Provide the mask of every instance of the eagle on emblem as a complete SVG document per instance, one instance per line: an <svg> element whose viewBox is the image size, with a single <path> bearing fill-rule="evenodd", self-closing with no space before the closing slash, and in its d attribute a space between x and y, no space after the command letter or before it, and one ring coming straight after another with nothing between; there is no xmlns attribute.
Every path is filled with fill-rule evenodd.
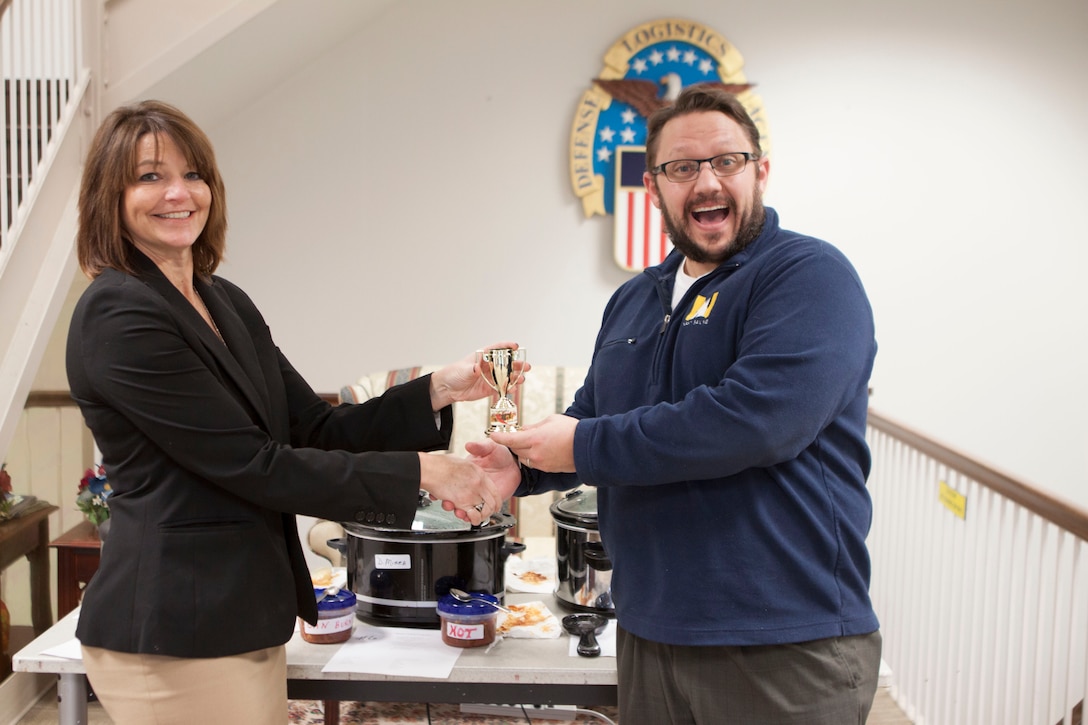
<svg viewBox="0 0 1088 725"><path fill-rule="evenodd" d="M675 101L683 87L680 76L676 73L668 73L657 82L639 79L614 79L594 78L592 82L616 100L628 104L645 118L660 108L670 105ZM716 87L735 95L754 87L753 83L725 83L709 81L692 84Z"/></svg>

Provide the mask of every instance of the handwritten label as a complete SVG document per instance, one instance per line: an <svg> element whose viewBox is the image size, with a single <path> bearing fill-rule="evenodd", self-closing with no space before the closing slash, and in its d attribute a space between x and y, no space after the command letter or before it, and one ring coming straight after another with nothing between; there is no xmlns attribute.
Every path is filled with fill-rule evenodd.
<svg viewBox="0 0 1088 725"><path fill-rule="evenodd" d="M344 616L333 618L319 619L316 625L312 625L307 622L303 622L304 631L308 634L317 635L330 634L352 629L355 617L354 611Z"/></svg>
<svg viewBox="0 0 1088 725"><path fill-rule="evenodd" d="M411 569L411 554L374 554L374 564L376 569L387 569L406 570Z"/></svg>
<svg viewBox="0 0 1088 725"><path fill-rule="evenodd" d="M446 622L446 636L452 639L463 640L479 640L484 638L485 634L484 626L480 624L461 624L453 622Z"/></svg>

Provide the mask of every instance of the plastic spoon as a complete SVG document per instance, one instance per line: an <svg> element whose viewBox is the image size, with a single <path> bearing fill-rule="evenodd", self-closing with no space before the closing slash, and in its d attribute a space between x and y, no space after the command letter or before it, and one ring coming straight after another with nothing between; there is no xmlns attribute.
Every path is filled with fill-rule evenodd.
<svg viewBox="0 0 1088 725"><path fill-rule="evenodd" d="M340 591L340 587L336 586L332 586L325 589L321 596L317 598L316 602L320 602L324 599L329 596L334 596Z"/></svg>

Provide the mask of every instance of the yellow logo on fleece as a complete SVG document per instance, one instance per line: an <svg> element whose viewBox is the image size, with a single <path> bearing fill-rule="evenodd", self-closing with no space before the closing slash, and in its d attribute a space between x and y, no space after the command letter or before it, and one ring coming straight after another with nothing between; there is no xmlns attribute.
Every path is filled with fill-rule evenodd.
<svg viewBox="0 0 1088 725"><path fill-rule="evenodd" d="M718 292L715 292L708 301L704 296L698 295L693 303L690 311L684 319L688 321L698 317L704 318L708 318L716 302Z"/></svg>

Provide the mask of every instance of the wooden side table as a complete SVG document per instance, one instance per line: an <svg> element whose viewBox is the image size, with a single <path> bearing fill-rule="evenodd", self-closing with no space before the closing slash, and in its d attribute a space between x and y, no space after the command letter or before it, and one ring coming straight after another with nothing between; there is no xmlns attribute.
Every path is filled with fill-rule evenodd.
<svg viewBox="0 0 1088 725"><path fill-rule="evenodd" d="M49 585L49 560L47 544L49 537L49 515L59 507L40 501L34 508L13 519L0 522L0 571L24 556L29 560L31 585L30 589L32 623L35 634L39 635L52 625Z"/></svg>
<svg viewBox="0 0 1088 725"><path fill-rule="evenodd" d="M57 549L57 562L58 566L57 581L58 619L62 618L76 607L80 602L82 591L99 566L101 543L97 528L88 521L82 521L48 545Z"/></svg>

